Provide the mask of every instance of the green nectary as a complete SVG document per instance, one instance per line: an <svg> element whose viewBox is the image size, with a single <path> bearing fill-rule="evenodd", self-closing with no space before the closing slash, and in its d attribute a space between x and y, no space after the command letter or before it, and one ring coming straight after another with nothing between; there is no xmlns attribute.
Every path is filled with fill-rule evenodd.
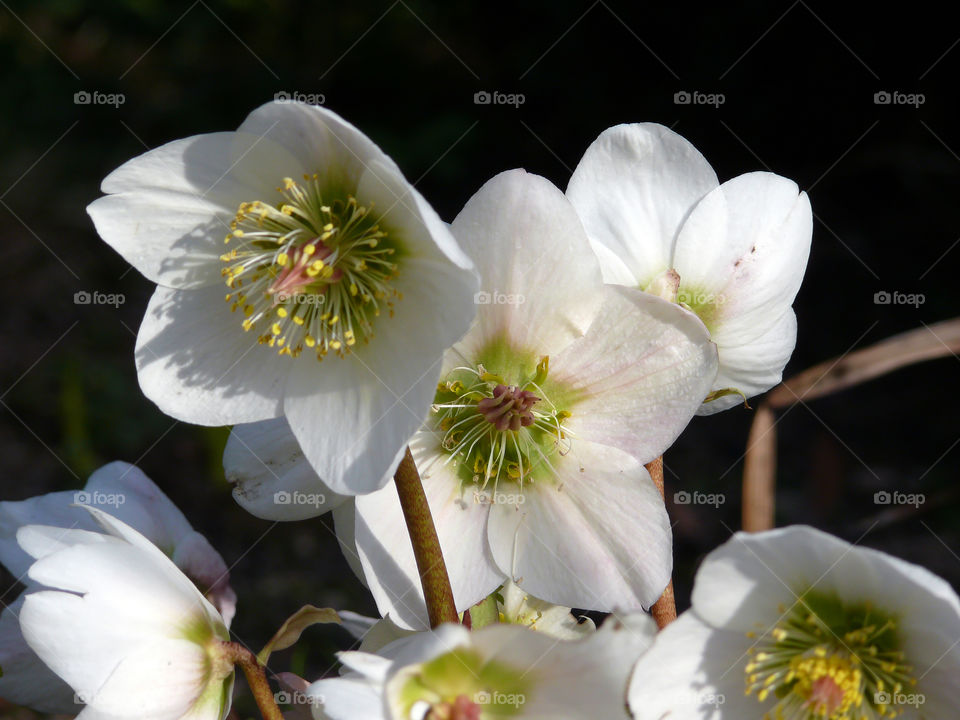
<svg viewBox="0 0 960 720"><path fill-rule="evenodd" d="M411 717L411 711L417 703L425 703L430 706L427 718L473 717L479 713L489 718L510 717L519 714L528 696L533 674L496 661L484 660L480 653L470 648L461 647L437 657L421 665L405 671L406 676L400 686L398 700L403 717Z"/></svg>
<svg viewBox="0 0 960 720"><path fill-rule="evenodd" d="M476 365L455 367L438 385L433 407L437 431L443 433L442 447L449 453L448 461L455 467L462 484L472 484L484 489L492 482L495 494L501 481L520 485L532 481L550 481L557 475L550 458L569 452L572 436L564 424L580 394L549 378L549 357L517 350L501 339L490 343L475 355Z"/></svg>

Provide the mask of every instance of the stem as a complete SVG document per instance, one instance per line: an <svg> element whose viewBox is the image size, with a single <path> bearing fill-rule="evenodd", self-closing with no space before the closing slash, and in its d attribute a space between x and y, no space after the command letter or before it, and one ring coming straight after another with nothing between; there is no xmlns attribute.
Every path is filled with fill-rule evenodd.
<svg viewBox="0 0 960 720"><path fill-rule="evenodd" d="M744 465L742 492L742 526L745 531L754 533L774 528L775 510L776 462L776 436L774 411L768 403L763 403L757 410L749 433Z"/></svg>
<svg viewBox="0 0 960 720"><path fill-rule="evenodd" d="M265 720L283 720L283 716L276 702L275 696L266 677L264 665L260 664L253 652L235 642L222 642L220 646L222 652L221 657L235 665L239 665L243 672L259 709Z"/></svg>
<svg viewBox="0 0 960 720"><path fill-rule="evenodd" d="M662 595L650 609L651 614L661 630L677 618L677 612L672 577ZM648 471L662 498L664 498L663 456L660 456L645 466Z"/></svg>
<svg viewBox="0 0 960 720"><path fill-rule="evenodd" d="M409 447L395 473L395 483L414 552L426 603L431 627L436 627L445 622L459 622L452 591L437 533L418 472Z"/></svg>

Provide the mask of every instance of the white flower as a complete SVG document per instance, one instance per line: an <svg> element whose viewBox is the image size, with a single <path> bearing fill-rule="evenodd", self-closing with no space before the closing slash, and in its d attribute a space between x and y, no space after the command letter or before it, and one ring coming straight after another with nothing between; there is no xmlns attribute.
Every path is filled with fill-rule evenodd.
<svg viewBox="0 0 960 720"><path fill-rule="evenodd" d="M447 228L389 158L361 132L327 109L294 103L270 103L252 112L236 132L200 135L170 143L125 163L102 182L103 196L88 207L100 236L157 286L139 332L135 354L142 391L165 412L181 420L203 425L244 423L285 416L311 464L331 487L347 495L383 487L429 408L443 351L465 331L473 316L474 273Z"/></svg>
<svg viewBox="0 0 960 720"><path fill-rule="evenodd" d="M720 185L709 163L687 140L661 125L649 123L614 126L603 132L587 150L571 178L567 194L579 214L602 265L605 281L643 289L679 302L699 314L719 348L720 370L708 399L699 412L707 414L726 409L777 384L796 343L796 319L791 306L805 271L812 232L812 216L808 198L792 181L764 171L744 174Z"/></svg>
<svg viewBox="0 0 960 720"><path fill-rule="evenodd" d="M691 418L716 377L716 350L698 317L679 306L634 289L604 285L584 232L569 201L548 180L513 170L491 179L468 203L451 227L481 272L480 309L474 326L447 354L430 421L410 444L435 521L458 611L466 610L511 577L525 592L552 604L606 611L639 609L655 602L668 582L672 563L670 527L662 499L643 466L669 447ZM366 577L380 610L408 628L427 627L419 577L394 488L356 498L355 539Z"/></svg>
<svg viewBox="0 0 960 720"><path fill-rule="evenodd" d="M83 720L175 720L179 718L219 720L229 712L234 677L233 666L218 651L220 643L229 640L229 632L220 614L163 552L135 530L96 508L86 508L106 533L33 525L21 528L16 535L21 547L37 561L29 568L30 581L47 589L27 593L20 610L21 631L29 647L59 676L73 688L77 702L86 706L78 716Z"/></svg>
<svg viewBox="0 0 960 720"><path fill-rule="evenodd" d="M26 574L34 559L16 543L17 530L26 525L41 525L101 532L101 528L87 511L71 505L82 503L109 509L113 516L134 528L170 557L175 564L201 588L220 613L224 623L228 628L235 611L236 596L229 583L229 572L222 558L202 535L194 531L184 516L159 488L136 467L124 462L113 462L95 471L82 491L67 491L38 496L19 502L0 502L0 562L20 581L27 585L27 590L0 615L0 667L4 668L0 682L0 696L18 704L32 707L42 712L72 714L78 711L73 691L48 668L26 644L20 630L19 616L25 594L39 588Z"/></svg>
<svg viewBox="0 0 960 720"><path fill-rule="evenodd" d="M624 697L630 668L651 641L655 628L649 617L629 617L622 621L611 619L599 630L578 641L561 641L516 625L492 625L470 633L464 626L450 624L391 643L376 655L360 652L339 653L340 660L351 670L342 677L318 681L308 688L307 696L314 699L314 716L340 720L454 720L484 720L506 717L563 720L577 718L627 719Z"/></svg>
<svg viewBox="0 0 960 720"><path fill-rule="evenodd" d="M740 533L708 556L696 576L691 609L660 633L650 651L639 660L631 682L629 701L635 720L742 720L746 718L791 718L797 720L874 720L890 718L941 720L955 716L960 703L960 600L948 584L928 571L875 550L858 547L811 528L799 526L755 534Z"/></svg>

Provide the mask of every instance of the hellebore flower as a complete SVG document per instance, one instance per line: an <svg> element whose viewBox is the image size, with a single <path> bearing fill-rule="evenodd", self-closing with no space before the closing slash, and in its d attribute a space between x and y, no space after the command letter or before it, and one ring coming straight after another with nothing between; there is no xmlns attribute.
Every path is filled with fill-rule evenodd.
<svg viewBox="0 0 960 720"><path fill-rule="evenodd" d="M20 613L21 630L30 648L74 690L77 702L86 705L78 717L84 720L135 720L222 720L229 710L234 679L233 663L219 650L230 635L222 616L160 549L132 528L98 509L85 507L105 533L34 525L22 527L16 534L21 547L37 561L29 568L30 581L45 588L26 594Z"/></svg>
<svg viewBox="0 0 960 720"><path fill-rule="evenodd" d="M791 307L805 272L812 232L812 213L808 198L792 181L768 172L747 173L721 184L705 158L686 140L662 125L647 123L614 126L603 132L588 148L572 176L566 193L579 215L602 266L605 281L639 288L675 301L694 311L705 324L719 350L719 372L699 415L722 411L777 384L796 343L796 318Z"/></svg>
<svg viewBox="0 0 960 720"><path fill-rule="evenodd" d="M71 505L81 503L109 509L115 517L134 528L164 552L202 591L219 612L228 628L235 612L236 596L229 583L229 572L222 558L202 535L194 530L180 511L141 470L125 462L113 462L93 472L83 490L52 493L17 502L0 502L0 562L20 581L27 585L26 591L0 614L0 668L4 669L0 682L0 697L48 713L74 714L78 711L73 690L55 675L26 644L20 629L19 616L26 594L39 588L26 574L34 559L16 543L17 530L26 525L41 525L100 532L102 528L87 511Z"/></svg>
<svg viewBox="0 0 960 720"><path fill-rule="evenodd" d="M338 720L488 720L505 717L556 720L591 717L608 719L627 718L624 696L631 667L653 638L654 626L649 617L629 617L622 622L612 618L597 631L577 641L558 640L516 625L491 625L471 633L461 626L449 624L393 642L375 654L347 651L338 655L349 671L342 677L317 681L307 689L315 717Z"/></svg>
<svg viewBox="0 0 960 720"><path fill-rule="evenodd" d="M628 696L635 720L741 720L745 718L793 718L797 720L855 720L953 718L960 703L960 647L960 599L946 582L922 568L874 550L858 547L809 527L797 526L754 534L739 533L708 556L696 575L691 609L661 632L635 669Z"/></svg>
<svg viewBox="0 0 960 720"><path fill-rule="evenodd" d="M387 155L362 133L326 108L274 101L252 112L236 132L214 133L177 140L127 162L102 181L105 194L87 208L101 237L157 286L137 337L136 359L141 390L165 412L183 421L204 425L244 423L285 416L311 464L330 487L344 494L369 492L385 485L429 408L444 350L465 332L475 312L471 300L477 280L449 230Z"/></svg>

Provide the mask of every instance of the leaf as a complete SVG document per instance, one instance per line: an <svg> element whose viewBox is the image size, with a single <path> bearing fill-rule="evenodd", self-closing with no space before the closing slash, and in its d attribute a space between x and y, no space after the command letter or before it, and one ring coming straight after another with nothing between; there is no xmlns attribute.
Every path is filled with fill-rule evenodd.
<svg viewBox="0 0 960 720"><path fill-rule="evenodd" d="M296 643L305 629L315 624L330 623L342 623L336 611L330 608L318 608L311 605L305 605L286 620L267 644L257 655L257 659L262 665L266 665L271 653L288 648Z"/></svg>

